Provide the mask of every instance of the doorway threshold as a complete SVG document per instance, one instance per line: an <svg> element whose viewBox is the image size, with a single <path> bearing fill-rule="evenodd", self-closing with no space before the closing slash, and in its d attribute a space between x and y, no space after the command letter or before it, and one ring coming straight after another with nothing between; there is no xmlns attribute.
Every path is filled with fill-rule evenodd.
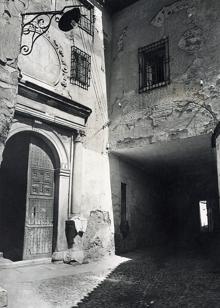
<svg viewBox="0 0 220 308"><path fill-rule="evenodd" d="M0 270L2 269L6 269L22 267L36 265L47 264L51 263L52 258L46 258L34 259L28 260L16 261L14 262L8 259L0 258Z"/></svg>

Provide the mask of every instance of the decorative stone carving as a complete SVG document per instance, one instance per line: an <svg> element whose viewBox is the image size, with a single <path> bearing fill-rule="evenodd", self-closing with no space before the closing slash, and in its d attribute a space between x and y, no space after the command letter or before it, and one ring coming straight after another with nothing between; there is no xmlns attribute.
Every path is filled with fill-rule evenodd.
<svg viewBox="0 0 220 308"><path fill-rule="evenodd" d="M76 137L75 142L79 142L83 143L84 141L84 139L86 135L85 131L81 130L78 130L77 133Z"/></svg>
<svg viewBox="0 0 220 308"><path fill-rule="evenodd" d="M25 10L27 10L29 6L30 0L14 0L14 5L16 9L19 13L21 13Z"/></svg>
<svg viewBox="0 0 220 308"><path fill-rule="evenodd" d="M67 87L67 79L68 67L64 59L64 55L62 46L59 44L58 44L56 40L53 40L52 43L54 47L57 51L58 55L60 59L61 69L61 74L60 83L64 88Z"/></svg>
<svg viewBox="0 0 220 308"><path fill-rule="evenodd" d="M34 47L32 51L29 55L24 56L20 55L19 60L19 65L22 72L26 75L36 79L47 84L51 86L55 86L59 83L63 88L67 88L67 81L68 67L64 59L65 58L63 48L54 38L53 40L47 32L46 34L40 37L35 43ZM25 44L25 42L22 43Z"/></svg>
<svg viewBox="0 0 220 308"><path fill-rule="evenodd" d="M153 25L157 27L161 27L163 24L165 19L169 17L175 13L180 11L184 9L187 9L190 5L191 0L180 0L175 2L170 5L163 7L152 20L151 23Z"/></svg>
<svg viewBox="0 0 220 308"><path fill-rule="evenodd" d="M183 35L178 44L179 48L187 52L191 53L195 51L200 49L202 42L202 29L197 27L194 27L194 28L187 30Z"/></svg>

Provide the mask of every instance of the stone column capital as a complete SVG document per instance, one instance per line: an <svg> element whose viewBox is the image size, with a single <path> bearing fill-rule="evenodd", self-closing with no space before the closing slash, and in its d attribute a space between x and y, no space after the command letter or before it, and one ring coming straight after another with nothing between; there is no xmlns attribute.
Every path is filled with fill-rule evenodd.
<svg viewBox="0 0 220 308"><path fill-rule="evenodd" d="M81 130L77 130L76 135L75 142L78 142L83 143L84 139L86 135L85 131Z"/></svg>

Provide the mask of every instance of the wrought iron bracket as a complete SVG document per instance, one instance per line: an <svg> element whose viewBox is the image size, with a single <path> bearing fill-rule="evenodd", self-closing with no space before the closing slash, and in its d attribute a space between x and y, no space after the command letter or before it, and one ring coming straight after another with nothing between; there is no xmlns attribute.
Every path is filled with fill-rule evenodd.
<svg viewBox="0 0 220 308"><path fill-rule="evenodd" d="M59 22L60 17L63 15L68 8L79 8L84 6L82 5L74 5L70 6L65 6L62 10L56 11L34 12L30 12L21 14L22 16L22 44L20 50L21 54L24 55L28 55L32 52L34 43L35 43L37 39L48 31L53 20L53 19L57 22ZM26 35L27 40L23 44L23 40ZM26 23L25 21L26 17L30 17L30 18Z"/></svg>

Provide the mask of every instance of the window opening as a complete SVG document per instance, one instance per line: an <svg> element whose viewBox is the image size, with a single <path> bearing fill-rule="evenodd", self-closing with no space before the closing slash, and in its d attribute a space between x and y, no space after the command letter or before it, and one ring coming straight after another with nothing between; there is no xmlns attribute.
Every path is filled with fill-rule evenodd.
<svg viewBox="0 0 220 308"><path fill-rule="evenodd" d="M81 28L91 35L94 35L94 8L92 7L89 8L84 6L85 7L80 8L81 13L81 17L79 23L79 27Z"/></svg>
<svg viewBox="0 0 220 308"><path fill-rule="evenodd" d="M94 13L94 6L86 0L73 0L73 4L76 5L83 5L80 9L81 16L78 26L89 34L93 36L94 34L94 20L95 22Z"/></svg>
<svg viewBox="0 0 220 308"><path fill-rule="evenodd" d="M138 52L139 60L139 93L145 92L159 87L164 86L170 83L170 78L169 57L168 38L166 38L154 43L144 47L139 48Z"/></svg>
<svg viewBox="0 0 220 308"><path fill-rule="evenodd" d="M214 226L212 207L210 207L207 201L201 201L199 202L200 216L200 225L201 231L205 231L212 232L214 227Z"/></svg>
<svg viewBox="0 0 220 308"><path fill-rule="evenodd" d="M121 217L120 230L123 237L124 238L126 238L128 236L129 230L129 226L128 222L126 218L127 214L126 193L127 194L126 184L125 183L121 183Z"/></svg>
<svg viewBox="0 0 220 308"><path fill-rule="evenodd" d="M125 183L121 183L121 223L125 222L126 220L126 185Z"/></svg>
<svg viewBox="0 0 220 308"><path fill-rule="evenodd" d="M208 216L207 201L201 201L199 202L200 214L200 225L202 230L204 229L208 229Z"/></svg>
<svg viewBox="0 0 220 308"><path fill-rule="evenodd" d="M72 46L71 49L71 66L70 79L70 83L73 84L77 85L84 89L88 89L90 85L91 73L91 56L74 46Z"/></svg>

